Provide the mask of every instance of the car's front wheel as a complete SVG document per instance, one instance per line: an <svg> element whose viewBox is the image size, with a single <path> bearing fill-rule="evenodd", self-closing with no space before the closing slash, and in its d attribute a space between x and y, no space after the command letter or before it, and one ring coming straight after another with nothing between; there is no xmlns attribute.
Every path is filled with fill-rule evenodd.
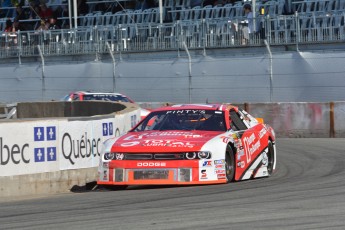
<svg viewBox="0 0 345 230"><path fill-rule="evenodd" d="M267 162L267 168L268 176L272 175L274 167L274 161L275 161L274 157L275 157L273 144L271 143L273 142L269 141L268 144Z"/></svg>
<svg viewBox="0 0 345 230"><path fill-rule="evenodd" d="M225 157L225 167L226 177L227 183L234 181L235 173L235 160L233 152L231 148L228 148Z"/></svg>

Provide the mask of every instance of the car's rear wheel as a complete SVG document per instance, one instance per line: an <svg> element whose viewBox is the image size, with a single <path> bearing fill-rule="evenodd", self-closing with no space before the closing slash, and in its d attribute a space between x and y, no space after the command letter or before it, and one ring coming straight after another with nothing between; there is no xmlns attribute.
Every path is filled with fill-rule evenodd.
<svg viewBox="0 0 345 230"><path fill-rule="evenodd" d="M274 157L275 157L274 153L274 149L273 145L271 141L269 141L268 144L267 162L267 168L268 176L272 175L274 166L274 161L275 161Z"/></svg>
<svg viewBox="0 0 345 230"><path fill-rule="evenodd" d="M234 181L235 173L235 158L233 152L231 148L228 148L225 157L225 165L226 177L227 183Z"/></svg>

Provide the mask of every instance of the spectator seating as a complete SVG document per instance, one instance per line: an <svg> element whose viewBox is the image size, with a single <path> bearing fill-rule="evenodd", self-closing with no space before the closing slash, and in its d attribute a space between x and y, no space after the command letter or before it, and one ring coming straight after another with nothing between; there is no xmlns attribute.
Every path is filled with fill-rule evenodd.
<svg viewBox="0 0 345 230"><path fill-rule="evenodd" d="M164 23L170 20L176 21L178 20L189 21L204 19L208 20L219 19L230 19L228 20L244 18L243 7L243 3L240 1L233 4L227 4L223 6L215 5L217 6L207 5L203 7L197 6L190 8L190 0L168 0L162 2L164 3L163 16ZM107 12L102 15L100 12L94 13L90 13L81 17L80 26L104 26L137 23L159 23L160 19L159 8L151 8L143 10L124 10L117 12L114 14ZM310 17L312 13L319 14L324 14L328 12L334 12L345 9L345 0L304 0L294 4L294 9L298 11L299 14ZM258 15L260 8L264 8L265 15L270 15L271 18L282 16L284 12L285 0L271 0L266 2L262 2L258 1L256 9ZM300 19L300 22L302 27L311 25L311 23L307 23L308 19ZM282 23L279 18L280 23L275 23L277 25Z"/></svg>
<svg viewBox="0 0 345 230"><path fill-rule="evenodd" d="M226 21L234 21L243 19L245 16L243 10L243 1L238 1L233 4L229 3L223 6L219 5L214 6L210 5L203 6L199 5L191 8L191 0L165 0L163 3L163 20L165 24L170 23L179 23L179 30L174 29L166 30L162 32L162 28L158 30L159 25L153 25L160 23L160 11L158 7L141 10L127 9L122 9L126 4L121 4L122 10L115 12L107 12L95 11L97 8L94 1L92 7L88 7L93 11L79 18L78 23L80 28L105 27L125 28L118 37L125 42L136 37L141 37L148 36L152 42L157 41L157 36L166 41L167 46L173 42L177 34L184 33L189 43L197 47L199 34L198 24L194 21L203 20L207 25L208 39L225 38L224 41L230 41L229 37L234 36L233 31ZM301 37L306 41L311 41L324 38L333 34L343 35L344 31L344 22L345 0L305 0L293 2L292 11L297 11L298 15L298 25L295 24L296 20L291 16L282 14L293 12L286 12L286 0L271 0L267 1L256 1L256 7L257 17L259 17L260 8L264 9L265 16L269 15L270 21L270 29L267 33L274 41L287 41L293 39L292 35L298 26L302 31ZM6 19L0 19L0 28L3 32L6 23ZM150 29L148 33L140 29L141 25L147 25ZM109 4L108 10L114 10L121 2L113 5ZM105 34L104 38L111 35Z"/></svg>

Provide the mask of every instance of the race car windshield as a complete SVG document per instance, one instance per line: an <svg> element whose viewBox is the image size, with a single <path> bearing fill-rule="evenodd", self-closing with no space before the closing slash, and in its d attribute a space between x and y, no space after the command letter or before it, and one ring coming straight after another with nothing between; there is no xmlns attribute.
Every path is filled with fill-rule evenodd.
<svg viewBox="0 0 345 230"><path fill-rule="evenodd" d="M209 110L173 110L169 111L162 111L154 112L148 115L137 128L132 131L137 132L148 130L157 130L161 131L170 130L192 130L215 131L226 131L223 112L219 111Z"/></svg>
<svg viewBox="0 0 345 230"><path fill-rule="evenodd" d="M116 95L98 94L86 94L88 95L84 95L83 98L85 100L95 100L112 101L129 102L131 101L128 98L121 95Z"/></svg>

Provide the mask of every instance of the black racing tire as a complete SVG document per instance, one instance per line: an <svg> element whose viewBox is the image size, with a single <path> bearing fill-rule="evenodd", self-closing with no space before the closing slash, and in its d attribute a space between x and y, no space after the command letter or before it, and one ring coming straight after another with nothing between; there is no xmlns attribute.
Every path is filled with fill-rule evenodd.
<svg viewBox="0 0 345 230"><path fill-rule="evenodd" d="M227 183L234 181L235 175L235 158L232 149L229 147L226 152L225 157L225 165L226 179Z"/></svg>
<svg viewBox="0 0 345 230"><path fill-rule="evenodd" d="M267 160L267 170L268 176L271 176L273 172L274 164L275 161L274 157L275 159L274 149L273 145L271 141L268 141L268 145Z"/></svg>

